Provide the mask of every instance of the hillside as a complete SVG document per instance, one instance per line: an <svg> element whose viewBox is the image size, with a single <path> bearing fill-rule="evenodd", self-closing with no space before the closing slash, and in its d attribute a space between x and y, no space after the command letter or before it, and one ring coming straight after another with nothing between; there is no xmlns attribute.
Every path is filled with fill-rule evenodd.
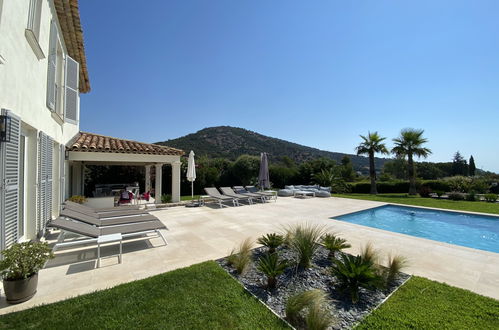
<svg viewBox="0 0 499 330"><path fill-rule="evenodd" d="M197 156L206 155L210 157L221 157L233 160L243 154L260 155L260 152L267 152L271 161L279 161L283 156L287 156L299 163L315 158L324 157L332 159L339 162L345 154L341 153L326 151L259 134L245 129L227 126L217 126L203 129L197 132L178 138L156 143L156 144L179 148L186 151L194 150ZM351 154L347 154L351 159L355 169L365 172L369 165L367 158ZM376 158L376 165L379 170L385 161L383 158Z"/></svg>

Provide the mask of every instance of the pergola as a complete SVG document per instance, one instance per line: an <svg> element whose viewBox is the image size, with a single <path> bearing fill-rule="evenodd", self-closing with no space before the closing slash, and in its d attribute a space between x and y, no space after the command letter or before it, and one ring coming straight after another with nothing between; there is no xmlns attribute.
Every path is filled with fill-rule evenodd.
<svg viewBox="0 0 499 330"><path fill-rule="evenodd" d="M69 192L73 195L82 195L84 187L84 167L87 165L110 165L145 166L145 187L146 191L151 191L151 167L155 165L155 191L157 195L155 198L156 203L161 203L160 195L162 190L162 167L166 164L170 164L172 173L172 201L176 202L180 201L180 172L181 164L180 157L185 153L181 150L161 145L150 144L104 136L85 132L80 132L66 148L67 157L71 171L71 182L69 182Z"/></svg>

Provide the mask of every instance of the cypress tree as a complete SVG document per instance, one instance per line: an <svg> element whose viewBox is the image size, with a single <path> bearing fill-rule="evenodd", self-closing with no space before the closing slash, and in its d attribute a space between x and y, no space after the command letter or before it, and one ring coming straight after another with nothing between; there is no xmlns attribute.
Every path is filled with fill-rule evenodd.
<svg viewBox="0 0 499 330"><path fill-rule="evenodd" d="M472 155L471 156L469 160L469 175L471 176L475 176L476 168L474 159Z"/></svg>

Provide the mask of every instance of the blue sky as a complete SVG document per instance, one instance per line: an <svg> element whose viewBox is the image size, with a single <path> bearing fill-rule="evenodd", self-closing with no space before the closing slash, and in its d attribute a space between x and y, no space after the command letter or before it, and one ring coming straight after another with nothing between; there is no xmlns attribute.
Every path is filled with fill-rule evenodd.
<svg viewBox="0 0 499 330"><path fill-rule="evenodd" d="M498 142L499 138L499 0L450 1L339 1L264 1L203 0L153 1L79 1L92 91L81 97L81 130L149 142L161 141L185 135L209 126L228 125L246 128L267 135L326 150L351 153L359 142L358 135L377 130L390 141L404 127L423 128L433 154L430 161L449 161L458 149L467 159L472 153L478 167L499 172Z"/></svg>

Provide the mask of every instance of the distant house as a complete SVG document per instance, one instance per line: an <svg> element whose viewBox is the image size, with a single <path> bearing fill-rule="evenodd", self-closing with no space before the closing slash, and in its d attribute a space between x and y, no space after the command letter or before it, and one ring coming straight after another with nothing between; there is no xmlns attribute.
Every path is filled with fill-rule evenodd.
<svg viewBox="0 0 499 330"><path fill-rule="evenodd" d="M98 135L79 131L80 106L79 94L90 92L90 85L77 0L22 0L8 1L0 0L0 106L1 110L0 125L0 250L18 241L31 239L44 235L46 223L51 219L58 216L61 203L69 196L83 193L83 169L86 162L97 164L125 164L144 165L148 170L153 164L160 173L163 164L172 164L172 193L174 202L180 198L180 162L181 150L124 140L112 139ZM160 179L156 184L156 190L162 191Z"/></svg>

